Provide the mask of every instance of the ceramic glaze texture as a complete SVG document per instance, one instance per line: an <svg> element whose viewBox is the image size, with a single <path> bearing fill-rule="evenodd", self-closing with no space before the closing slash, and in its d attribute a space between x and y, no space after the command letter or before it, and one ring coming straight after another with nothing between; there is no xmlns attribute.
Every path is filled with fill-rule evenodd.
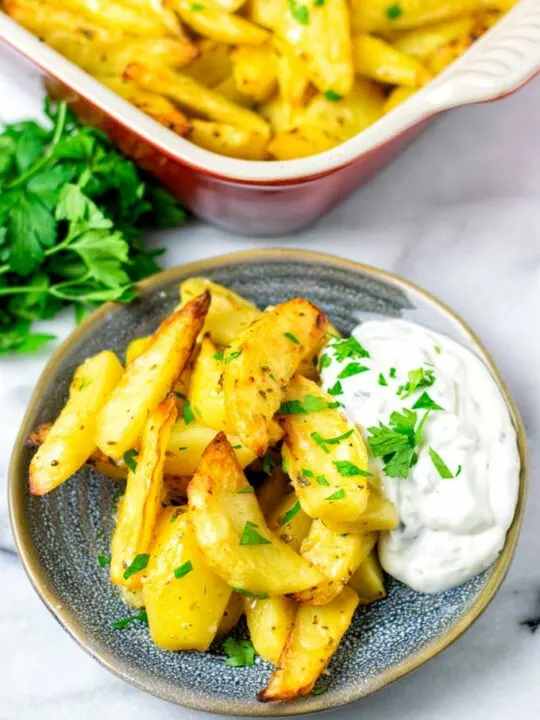
<svg viewBox="0 0 540 720"><path fill-rule="evenodd" d="M372 692L436 654L471 623L501 582L517 536L521 504L511 533L510 550L492 568L462 586L434 596L418 594L396 581L388 581L389 598L360 610L320 684L327 692L285 705L260 705L255 694L265 685L272 668L262 661L250 668L228 668L218 645L211 654L163 652L152 644L146 627L135 622L122 631L112 629L109 623L130 614L108 581L108 571L97 566L96 555L107 552L113 526L113 511L122 486L86 468L47 497L35 498L28 495L26 477L31 451L17 447L12 467L12 512L20 550L33 581L53 612L87 650L119 675L138 686L171 701L201 709L233 715L296 714L337 706ZM55 360L25 418L23 433L39 423L53 420L64 402L74 368L89 356L107 348L122 356L130 339L151 333L178 301L178 281L194 274L204 275L240 293L264 308L301 293L323 307L340 331L347 334L362 318L374 316L401 317L420 322L479 352L471 335L452 314L421 292L369 269L309 253L266 251L188 266L159 275L147 282L140 299L128 306L104 308L87 321Z"/></svg>

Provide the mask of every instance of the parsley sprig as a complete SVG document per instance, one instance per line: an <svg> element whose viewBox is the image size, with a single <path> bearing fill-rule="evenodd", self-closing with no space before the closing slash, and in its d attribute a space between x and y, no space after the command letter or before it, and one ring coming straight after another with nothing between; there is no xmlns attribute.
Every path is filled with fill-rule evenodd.
<svg viewBox="0 0 540 720"><path fill-rule="evenodd" d="M46 100L45 112L50 121L49 128L30 120L6 125L0 135L0 355L11 351L33 352L55 337L51 334L32 332L32 322L50 318L66 305L74 305L77 321L93 306L109 300L128 302L136 295L133 283L159 270L155 259L163 250L145 250L140 235L140 228L150 225L166 226L183 224L186 214L166 192L145 179L135 165L117 151L101 131L81 125L67 109L67 105Z"/></svg>
<svg viewBox="0 0 540 720"><path fill-rule="evenodd" d="M396 411L391 414L388 426L383 424L368 428L369 435L367 440L374 457L382 457L385 464L384 471L388 477L403 478L407 477L410 469L417 461L416 447L419 439L415 431L418 416L416 412L405 408L402 413Z"/></svg>

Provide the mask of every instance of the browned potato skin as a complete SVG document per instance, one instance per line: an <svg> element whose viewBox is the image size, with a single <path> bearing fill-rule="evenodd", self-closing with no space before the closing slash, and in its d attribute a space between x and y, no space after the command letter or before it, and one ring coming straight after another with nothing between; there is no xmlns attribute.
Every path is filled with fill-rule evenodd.
<svg viewBox="0 0 540 720"><path fill-rule="evenodd" d="M234 358L224 365L223 384L228 423L230 430L241 437L244 443L259 456L264 455L268 446L282 435L274 419L289 383L304 356L310 354L324 336L328 326L328 319L325 313L307 300L299 297L283 303L264 313L249 327L234 339L225 355ZM289 338L291 334L297 342Z"/></svg>

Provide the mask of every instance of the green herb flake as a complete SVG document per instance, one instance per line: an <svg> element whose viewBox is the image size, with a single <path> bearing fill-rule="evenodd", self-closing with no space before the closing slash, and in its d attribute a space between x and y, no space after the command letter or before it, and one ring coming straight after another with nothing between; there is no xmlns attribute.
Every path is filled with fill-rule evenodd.
<svg viewBox="0 0 540 720"><path fill-rule="evenodd" d="M232 449L237 450L242 449L243 446L241 444L237 444L232 446L231 445Z"/></svg>
<svg viewBox="0 0 540 720"><path fill-rule="evenodd" d="M414 410L419 409L427 409L436 411L444 409L433 400L428 393L424 391L412 407Z"/></svg>
<svg viewBox="0 0 540 720"><path fill-rule="evenodd" d="M456 478L461 474L462 470L462 465L460 464L457 469L455 475Z"/></svg>
<svg viewBox="0 0 540 720"><path fill-rule="evenodd" d="M269 454L265 454L263 458L262 464L263 470L266 475L271 475L273 470L277 465L276 460Z"/></svg>
<svg viewBox="0 0 540 720"><path fill-rule="evenodd" d="M348 461L334 461L333 463L340 475L347 477L359 476L366 477L371 477L373 474L360 468L352 462Z"/></svg>
<svg viewBox="0 0 540 720"><path fill-rule="evenodd" d="M191 9L193 12L202 11L205 9L203 5L199 3L192 3L191 5Z"/></svg>
<svg viewBox="0 0 540 720"><path fill-rule="evenodd" d="M296 344L300 345L300 342L295 335L294 335L290 332L286 332L285 331L284 336L292 342Z"/></svg>
<svg viewBox="0 0 540 720"><path fill-rule="evenodd" d="M224 355L223 351L216 351L213 355L213 359L215 359L217 361L223 361L224 357Z"/></svg>
<svg viewBox="0 0 540 720"><path fill-rule="evenodd" d="M226 664L230 667L249 667L254 665L255 659L255 650L251 640L241 640L231 637L227 637L223 643L223 649L227 657Z"/></svg>
<svg viewBox="0 0 540 720"><path fill-rule="evenodd" d="M237 358L242 354L242 350L236 350L238 351L233 351L228 354L224 359L224 364L228 364L233 360Z"/></svg>
<svg viewBox="0 0 540 720"><path fill-rule="evenodd" d="M231 586L231 589L235 592L243 596L248 597L254 599L267 599L270 595L263 593L259 594L240 588Z"/></svg>
<svg viewBox="0 0 540 720"><path fill-rule="evenodd" d="M321 370L326 368L330 366L332 361L331 357L327 354L326 353L322 355L321 356L319 362L319 369Z"/></svg>
<svg viewBox="0 0 540 720"><path fill-rule="evenodd" d="M388 383L383 373L380 373L378 377L378 384L381 386L388 386Z"/></svg>
<svg viewBox="0 0 540 720"><path fill-rule="evenodd" d="M138 451L135 449L130 449L124 453L123 458L126 465L132 473L135 473L137 469L137 462L135 459L138 455Z"/></svg>
<svg viewBox="0 0 540 720"><path fill-rule="evenodd" d="M420 388L426 388L432 386L436 379L432 369L418 368L408 372L408 380L405 384L400 386L397 391L398 396L399 394L404 400Z"/></svg>
<svg viewBox="0 0 540 720"><path fill-rule="evenodd" d="M340 500L344 498L346 494L344 489L342 488L330 495L324 499L328 502L332 502Z"/></svg>
<svg viewBox="0 0 540 720"><path fill-rule="evenodd" d="M359 363L353 362L346 365L344 369L339 373L338 378L343 379L354 376L361 373L368 371L369 369L368 367Z"/></svg>
<svg viewBox="0 0 540 720"><path fill-rule="evenodd" d="M433 463L439 474L442 479L453 479L454 475L451 471L438 453L434 449L430 447L429 450L429 455Z"/></svg>
<svg viewBox="0 0 540 720"><path fill-rule="evenodd" d="M183 418L186 425L188 425L194 421L195 417L191 403L186 399L183 409Z"/></svg>
<svg viewBox="0 0 540 720"><path fill-rule="evenodd" d="M294 19L300 24L305 25L309 25L309 10L307 6L298 0L289 0L289 5L290 11Z"/></svg>
<svg viewBox="0 0 540 720"><path fill-rule="evenodd" d="M240 546L251 545L257 545L272 544L269 540L263 537L257 530L257 524L250 521L247 521L244 527L240 541Z"/></svg>
<svg viewBox="0 0 540 720"><path fill-rule="evenodd" d="M325 2L325 0L313 0L313 3L314 7L320 7L324 6Z"/></svg>
<svg viewBox="0 0 540 720"><path fill-rule="evenodd" d="M320 433L316 432L311 433L312 439L322 448L325 453L329 453L328 445L336 445L345 440L353 434L354 429L352 429L341 435L334 438L325 438L320 435Z"/></svg>
<svg viewBox="0 0 540 720"><path fill-rule="evenodd" d="M388 425L381 424L368 428L368 436L367 441L372 453L376 457L382 457L384 462L384 472L389 477L406 478L412 465L417 461L416 446L418 442L418 435L416 431L417 413L405 408L402 413L392 412Z"/></svg>
<svg viewBox="0 0 540 720"><path fill-rule="evenodd" d="M442 351L440 346L439 345L435 345L434 347L434 351L438 354L441 354Z"/></svg>
<svg viewBox="0 0 540 720"><path fill-rule="evenodd" d="M301 509L300 503L297 501L285 514L278 525L282 526L288 524Z"/></svg>
<svg viewBox="0 0 540 720"><path fill-rule="evenodd" d="M101 567L105 567L110 565L111 563L111 558L110 556L102 555L98 555L97 558L97 562L100 568Z"/></svg>
<svg viewBox="0 0 540 720"><path fill-rule="evenodd" d="M111 627L115 629L123 629L130 624L135 621L139 621L148 626L148 618L146 610L143 610L136 614L119 620L111 623Z"/></svg>
<svg viewBox="0 0 540 720"><path fill-rule="evenodd" d="M313 696L319 696L327 692L328 690L328 686L322 686L320 687L316 687L312 689L311 694Z"/></svg>
<svg viewBox="0 0 540 720"><path fill-rule="evenodd" d="M343 390L341 382L339 380L328 390L328 394L332 396L335 396L343 394Z"/></svg>
<svg viewBox="0 0 540 720"><path fill-rule="evenodd" d="M139 573L147 567L150 558L150 554L146 553L136 555L130 565L123 574L123 578L126 580L135 574Z"/></svg>
<svg viewBox="0 0 540 720"><path fill-rule="evenodd" d="M325 99L331 102L338 102L342 100L343 96L340 94L334 91L334 90L329 89L324 92L324 95Z"/></svg>
<svg viewBox="0 0 540 720"><path fill-rule="evenodd" d="M389 377L393 379L395 379L397 374L397 371L395 367L391 367L389 370Z"/></svg>
<svg viewBox="0 0 540 720"><path fill-rule="evenodd" d="M317 484L324 487L328 487L331 485L330 484L324 475L320 475L315 478Z"/></svg>
<svg viewBox="0 0 540 720"><path fill-rule="evenodd" d="M396 3L395 4L389 5L386 9L386 15L389 20L395 20L401 17L403 13L401 6Z"/></svg>
<svg viewBox="0 0 540 720"><path fill-rule="evenodd" d="M352 336L346 339L340 339L330 344L328 347L332 349L338 362L343 362L348 359L354 359L369 358L370 356L369 352L361 344L357 339Z"/></svg>
<svg viewBox="0 0 540 720"><path fill-rule="evenodd" d="M322 411L335 406L335 403L329 403L323 398L316 396L307 394L302 401L298 400L285 401L280 406L278 411L281 415L304 414L315 412Z"/></svg>
<svg viewBox="0 0 540 720"><path fill-rule="evenodd" d="M314 473L311 470L304 468L301 470L301 474L305 477L308 478L312 478L314 477Z"/></svg>
<svg viewBox="0 0 540 720"><path fill-rule="evenodd" d="M252 494L255 492L254 488L250 485L249 485L237 491L237 494Z"/></svg>
<svg viewBox="0 0 540 720"><path fill-rule="evenodd" d="M174 577L177 579L181 579L193 570L193 566L192 562L188 560L178 567L174 568Z"/></svg>

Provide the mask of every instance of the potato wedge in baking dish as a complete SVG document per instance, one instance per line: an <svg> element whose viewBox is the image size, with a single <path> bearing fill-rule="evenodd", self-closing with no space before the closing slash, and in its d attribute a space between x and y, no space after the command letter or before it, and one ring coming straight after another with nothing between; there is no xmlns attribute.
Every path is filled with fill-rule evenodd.
<svg viewBox="0 0 540 720"><path fill-rule="evenodd" d="M139 453L129 458L130 469L128 475L125 494L120 502L116 524L111 543L111 555L110 576L113 583L130 588L139 587L149 558L149 553L154 527L161 504L163 489L163 467L171 428L176 416L176 406L172 395L150 413L144 427Z"/></svg>
<svg viewBox="0 0 540 720"><path fill-rule="evenodd" d="M268 528L252 488L246 479L231 447L224 434L220 433L206 449L196 472L188 487L188 497L192 520L199 545L210 567L238 592L252 596L265 597L298 592L323 581L325 577L285 544Z"/></svg>
<svg viewBox="0 0 540 720"><path fill-rule="evenodd" d="M70 388L68 400L57 419L47 431L35 434L34 441L39 441L40 445L30 464L29 475L30 492L35 495L42 495L48 493L65 481L85 463L96 448L95 434L98 415L122 376L123 368L116 356L112 352L104 351L85 361L75 372Z"/></svg>
<svg viewBox="0 0 540 720"><path fill-rule="evenodd" d="M295 620L277 667L272 676L268 685L258 696L260 701L285 701L310 693L318 678L328 663L349 626L358 603L358 596L351 588L345 587L333 601L322 607L300 605L296 613Z"/></svg>
<svg viewBox="0 0 540 720"><path fill-rule="evenodd" d="M244 331L236 336L225 353L224 362L223 382L228 426L230 430L241 437L244 443L260 456L264 454L268 446L282 435L273 417L280 407L288 383L296 371L303 357L311 353L326 333L328 320L325 314L306 299L296 298L266 311Z"/></svg>
<svg viewBox="0 0 540 720"><path fill-rule="evenodd" d="M167 507L161 511L155 530L155 538L150 550L150 559L146 570L143 591L144 604L147 612L150 632L153 642L164 650L207 650L216 635L232 594L231 588L208 567L198 546L187 508Z"/></svg>
<svg viewBox="0 0 540 720"><path fill-rule="evenodd" d="M148 415L171 390L189 361L196 339L202 327L210 302L210 293L204 293L165 319L152 337L152 341L146 350L128 365L110 398L100 412L97 424L96 444L106 455L118 460L129 450L138 446L139 438Z"/></svg>
<svg viewBox="0 0 540 720"><path fill-rule="evenodd" d="M282 450L284 466L291 479L302 508L310 517L322 519L328 527L340 533L341 523L356 523L365 511L370 493L368 482L368 458L367 451L359 431L347 420L336 406L340 405L315 383L297 375L288 387L284 404L280 407L281 421L285 434Z"/></svg>

